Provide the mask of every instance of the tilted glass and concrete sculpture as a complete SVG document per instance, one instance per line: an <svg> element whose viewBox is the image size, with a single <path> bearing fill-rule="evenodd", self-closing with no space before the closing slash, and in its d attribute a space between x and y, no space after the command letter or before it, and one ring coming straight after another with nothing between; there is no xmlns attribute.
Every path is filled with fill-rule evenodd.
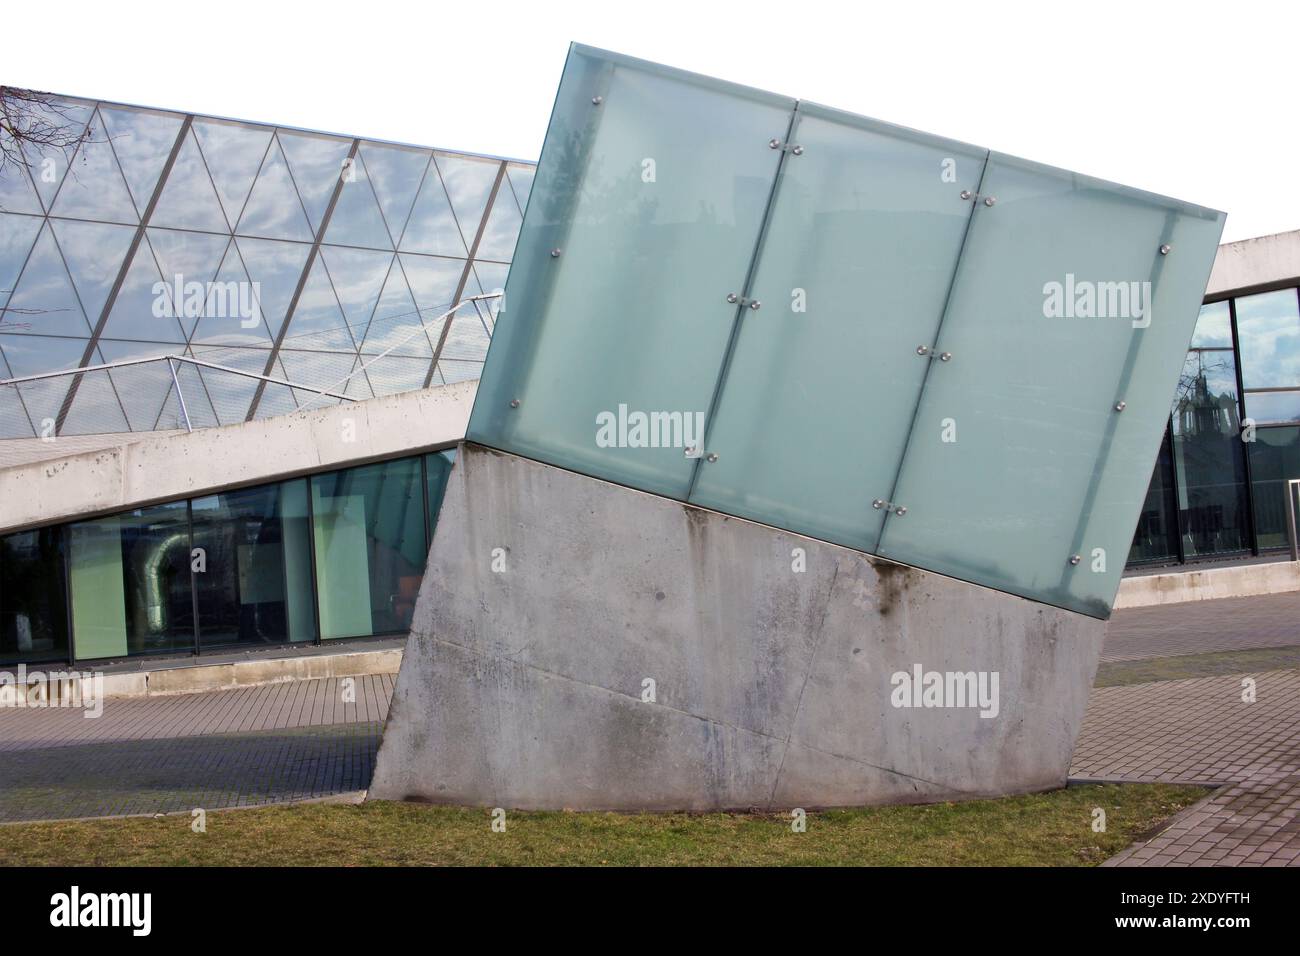
<svg viewBox="0 0 1300 956"><path fill-rule="evenodd" d="M802 805L938 798L1048 786L1063 782L1118 583L1223 225L1222 213L877 121L576 45L571 47L466 438L448 491L376 776L376 794L522 806L653 806ZM996 703L952 717L991 686Z"/></svg>
<svg viewBox="0 0 1300 956"><path fill-rule="evenodd" d="M566 68L507 287L509 311L495 332L468 437L485 445L1100 617L1109 613L1223 224L1222 213L868 119L576 46ZM620 407L656 417L642 449L597 444L597 417ZM703 420L702 455L690 456L662 429Z"/></svg>

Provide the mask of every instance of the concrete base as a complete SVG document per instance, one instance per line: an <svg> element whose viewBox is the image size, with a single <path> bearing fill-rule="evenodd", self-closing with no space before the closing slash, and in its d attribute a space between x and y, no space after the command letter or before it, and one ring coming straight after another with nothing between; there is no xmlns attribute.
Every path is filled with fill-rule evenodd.
<svg viewBox="0 0 1300 956"><path fill-rule="evenodd" d="M534 809L692 810L807 807L946 800L1063 786L1101 649L1104 622L750 522L710 512L473 445L464 445L452 471L370 790L371 798ZM997 672L997 715L984 717L976 706L896 707L893 674L923 672Z"/></svg>

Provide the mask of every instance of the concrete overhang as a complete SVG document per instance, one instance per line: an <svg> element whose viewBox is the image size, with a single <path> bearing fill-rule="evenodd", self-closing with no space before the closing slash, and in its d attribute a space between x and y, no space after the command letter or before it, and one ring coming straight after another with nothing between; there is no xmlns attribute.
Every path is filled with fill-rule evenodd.
<svg viewBox="0 0 1300 956"><path fill-rule="evenodd" d="M121 512L157 503L290 478L300 475L451 446L463 439L478 381L469 381L250 422L154 437L134 436L114 446L0 468L0 533Z"/></svg>
<svg viewBox="0 0 1300 956"><path fill-rule="evenodd" d="M1207 302L1242 294L1292 286L1300 283L1300 230L1221 244L1218 249L1206 292Z"/></svg>

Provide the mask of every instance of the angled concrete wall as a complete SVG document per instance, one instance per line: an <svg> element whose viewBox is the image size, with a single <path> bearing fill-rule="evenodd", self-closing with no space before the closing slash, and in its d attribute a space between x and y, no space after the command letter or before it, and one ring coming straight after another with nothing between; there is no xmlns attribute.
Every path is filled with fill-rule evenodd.
<svg viewBox="0 0 1300 956"><path fill-rule="evenodd" d="M1063 784L1101 650L1103 622L802 537L468 444L458 457L445 498L370 791L371 797L520 808L667 809L821 806L953 799L1054 787ZM975 707L898 708L892 705L893 675L920 665L924 671L998 672L997 714L983 718ZM654 702L646 702L647 679L654 681Z"/></svg>

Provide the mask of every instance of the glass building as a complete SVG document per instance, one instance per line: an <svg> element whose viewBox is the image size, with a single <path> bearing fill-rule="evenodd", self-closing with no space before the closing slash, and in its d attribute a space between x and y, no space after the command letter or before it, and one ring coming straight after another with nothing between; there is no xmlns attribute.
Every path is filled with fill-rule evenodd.
<svg viewBox="0 0 1300 956"><path fill-rule="evenodd" d="M127 512L0 537L0 663L106 660L363 637L405 635L409 629L435 521L454 453L444 450L161 504Z"/></svg>
<svg viewBox="0 0 1300 956"><path fill-rule="evenodd" d="M1171 408L1170 418L1129 556L1130 567L1221 559L1239 559L1286 550L1286 479L1300 478L1300 288L1289 287L1217 299L1204 304Z"/></svg>
<svg viewBox="0 0 1300 956"><path fill-rule="evenodd" d="M0 167L0 380L161 355L181 355L317 388L330 387L397 344L383 360L346 381L346 396L359 399L478 377L493 319L484 309L466 309L450 326L437 320L454 302L502 288L535 168L530 163L97 101L56 97L38 110L80 142L70 148L27 149L27 164ZM180 411L166 367L137 367L83 375L72 375L0 389L0 439L178 428ZM194 426L228 424L292 411L305 398L294 390L183 364L179 384ZM235 305L221 298L225 290L242 297Z"/></svg>

